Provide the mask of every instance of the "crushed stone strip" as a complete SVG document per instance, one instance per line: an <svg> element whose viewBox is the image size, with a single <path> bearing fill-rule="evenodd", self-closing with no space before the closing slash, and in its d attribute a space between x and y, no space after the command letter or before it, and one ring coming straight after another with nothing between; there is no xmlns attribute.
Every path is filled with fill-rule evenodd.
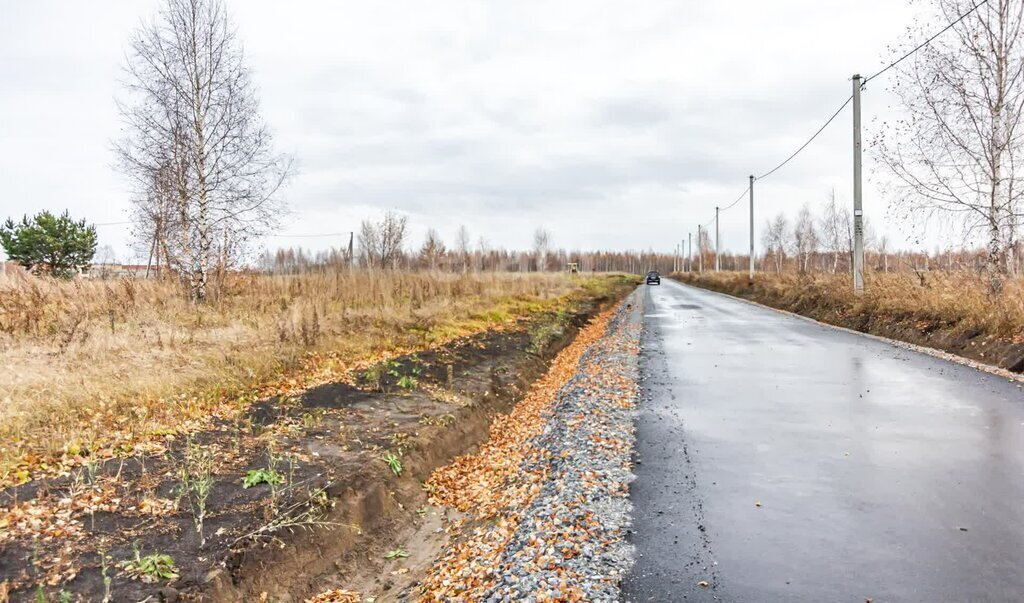
<svg viewBox="0 0 1024 603"><path fill-rule="evenodd" d="M427 483L436 489L433 502L472 512L482 521L449 525L456 539L430 570L420 589L420 601L617 601L620 582L632 564L632 550L624 539L631 511L628 499L639 371L640 311L630 303L623 303L617 310L599 314L555 360L551 368L509 416L492 424L491 439L477 454L464 456L437 471Z"/></svg>

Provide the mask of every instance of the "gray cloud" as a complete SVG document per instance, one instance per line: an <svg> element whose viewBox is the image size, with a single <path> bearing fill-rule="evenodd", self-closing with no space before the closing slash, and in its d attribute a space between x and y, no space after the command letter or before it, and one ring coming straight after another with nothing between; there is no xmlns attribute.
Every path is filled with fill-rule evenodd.
<svg viewBox="0 0 1024 603"><path fill-rule="evenodd" d="M877 65L887 43L898 38L911 13L889 0L708 3L593 1L459 2L336 3L321 1L228 0L261 92L263 110L281 149L295 154L300 170L286 194L294 209L288 233L345 232L364 217L388 207L408 212L420 231L431 225L450 235L461 222L496 245L527 246L533 227L547 225L557 244L574 247L672 248L676 240L741 191L750 172L768 169L802 142L849 92L849 74ZM98 223L123 219L129 200L124 182L111 170L110 141L119 134L114 105L124 48L134 24L151 13L156 1L112 0L101 4L46 0L0 5L0 213L67 208ZM849 187L849 129L845 119L788 168L760 186L759 217L821 198L833 185L843 194ZM725 242L745 239L745 216L735 213L722 217ZM888 103L881 85L866 96L866 121ZM108 229L102 241L127 250L124 230ZM885 205L878 190L868 194L867 211L879 214ZM318 239L296 239L312 246L332 243Z"/></svg>

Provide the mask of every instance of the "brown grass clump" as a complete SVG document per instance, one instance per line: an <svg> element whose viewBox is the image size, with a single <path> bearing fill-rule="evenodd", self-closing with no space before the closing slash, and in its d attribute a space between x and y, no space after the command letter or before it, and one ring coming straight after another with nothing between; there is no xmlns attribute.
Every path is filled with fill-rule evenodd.
<svg viewBox="0 0 1024 603"><path fill-rule="evenodd" d="M558 274L458 274L352 270L282 276L233 274L216 300L204 305L192 305L176 282L149 280L51 280L22 275L0 277L0 352L4 369L0 374L0 483L24 482L37 468L81 461L82 456L124 454L156 436L197 427L214 414L227 414L258 396L291 391L339 378L351 368L392 353L415 349L513 321L532 312L560 305L571 292L605 287L605 278L571 278Z"/></svg>
<svg viewBox="0 0 1024 603"><path fill-rule="evenodd" d="M849 314L876 313L899 319L924 320L978 329L1003 337L1011 337L1024 332L1024 279L1008 279L1003 295L993 296L987 292L986 283L982 276L963 272L894 273L866 273L865 294L859 298L853 293L850 275L825 273L784 274L758 273L752 288L748 285L746 272L709 272L693 277L699 283L731 293L749 292L758 297L776 301L794 311L825 310Z"/></svg>

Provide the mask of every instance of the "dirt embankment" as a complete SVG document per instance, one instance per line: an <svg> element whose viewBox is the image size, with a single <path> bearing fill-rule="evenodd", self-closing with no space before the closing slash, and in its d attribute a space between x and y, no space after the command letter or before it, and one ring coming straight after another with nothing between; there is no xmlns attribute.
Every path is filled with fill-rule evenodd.
<svg viewBox="0 0 1024 603"><path fill-rule="evenodd" d="M321 386L289 399L268 399L251 407L238 422L224 422L185 441L169 437L165 453L99 464L61 478L42 480L0 492L0 601L142 601L301 601L330 587L373 580L376 589L391 589L388 567L408 535L424 529L427 494L421 486L434 469L483 442L494 415L508 411L592 314L622 298L633 286L625 281L611 293L580 300L569 309L536 317L509 330L491 331L417 354L391 359L352 376L350 382Z"/></svg>
<svg viewBox="0 0 1024 603"><path fill-rule="evenodd" d="M745 273L706 273L702 274L676 274L672 277L685 283L746 299L838 326L939 350L1017 373L1024 372L1024 323L1016 318L1015 309L1006 305L1011 300L987 300L970 279L939 280L946 277L907 274L887 276L876 275L876 283L868 283L868 292L862 297L856 297L849 290L848 280L836 275L794 277L757 274L752 285Z"/></svg>

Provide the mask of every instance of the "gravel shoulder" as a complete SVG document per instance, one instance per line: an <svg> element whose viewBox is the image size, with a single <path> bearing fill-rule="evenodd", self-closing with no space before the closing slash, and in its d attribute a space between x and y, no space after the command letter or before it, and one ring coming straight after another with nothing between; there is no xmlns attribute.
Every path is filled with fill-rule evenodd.
<svg viewBox="0 0 1024 603"><path fill-rule="evenodd" d="M629 484L632 479L632 456L639 371L639 349L643 297L635 291L617 308L598 315L554 361L551 367L512 412L492 423L490 440L474 455L467 455L436 471L426 483L434 503L462 513L446 526L451 541L423 579L416 594L421 601L475 600L486 601L619 601L619 584L632 565L632 549L625 538L630 522Z"/></svg>

